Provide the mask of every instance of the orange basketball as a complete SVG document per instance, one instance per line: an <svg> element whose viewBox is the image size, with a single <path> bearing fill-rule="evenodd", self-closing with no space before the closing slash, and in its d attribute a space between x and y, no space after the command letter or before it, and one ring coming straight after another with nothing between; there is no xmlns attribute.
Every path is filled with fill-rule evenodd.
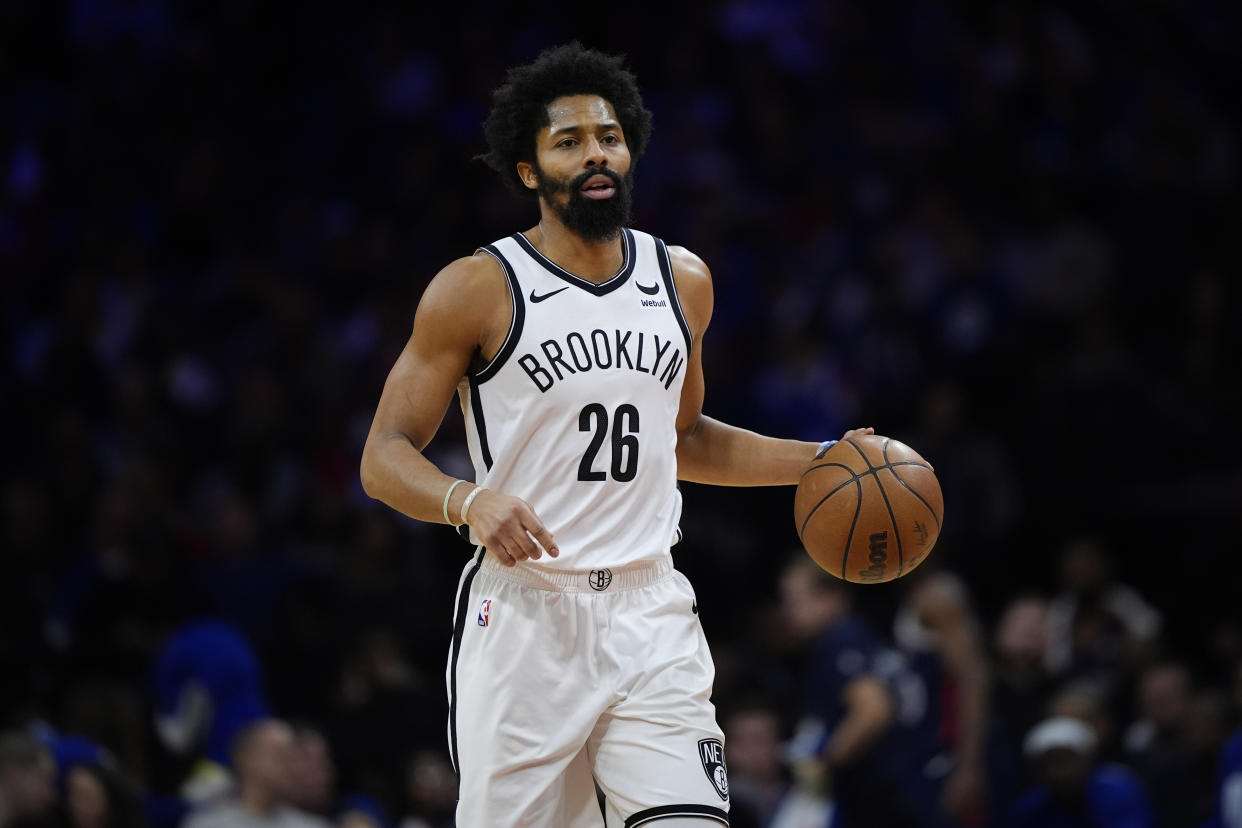
<svg viewBox="0 0 1242 828"><path fill-rule="evenodd" d="M890 581L915 569L925 558L938 539L943 515L943 494L932 467L916 451L896 440L878 435L865 435L838 442L810 464L798 484L794 506L796 529L806 551L825 571L856 584Z"/></svg>

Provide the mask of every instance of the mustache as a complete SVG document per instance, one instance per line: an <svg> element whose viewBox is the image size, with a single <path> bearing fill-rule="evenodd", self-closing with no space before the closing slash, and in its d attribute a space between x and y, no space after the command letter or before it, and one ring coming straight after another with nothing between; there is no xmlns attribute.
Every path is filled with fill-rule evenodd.
<svg viewBox="0 0 1242 828"><path fill-rule="evenodd" d="M573 191L577 191L591 178L597 175L603 175L609 178L618 189L622 184L622 178L619 174L607 167L599 167L593 169L587 170L575 177L569 184L569 189Z"/></svg>

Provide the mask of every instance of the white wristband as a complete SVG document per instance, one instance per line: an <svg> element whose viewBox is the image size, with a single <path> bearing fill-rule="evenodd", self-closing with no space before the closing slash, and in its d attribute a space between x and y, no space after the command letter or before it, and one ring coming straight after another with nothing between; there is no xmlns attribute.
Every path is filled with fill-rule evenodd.
<svg viewBox="0 0 1242 828"><path fill-rule="evenodd" d="M451 496L456 487L467 481L459 479L450 485L445 495L442 510L445 523L456 526L451 520L448 513L448 508Z"/></svg>
<svg viewBox="0 0 1242 828"><path fill-rule="evenodd" d="M468 494L462 506L460 516L463 524L468 524L468 520L467 516L470 505L478 494L486 489L484 487L478 486Z"/></svg>

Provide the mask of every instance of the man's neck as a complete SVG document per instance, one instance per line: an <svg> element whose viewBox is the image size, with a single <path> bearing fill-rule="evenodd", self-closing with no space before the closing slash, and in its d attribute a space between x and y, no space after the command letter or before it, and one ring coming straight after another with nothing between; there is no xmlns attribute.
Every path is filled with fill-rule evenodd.
<svg viewBox="0 0 1242 828"><path fill-rule="evenodd" d="M243 809L250 813L258 815L266 815L271 813L278 804L275 798L266 791L249 787L241 790L238 800Z"/></svg>
<svg viewBox="0 0 1242 828"><path fill-rule="evenodd" d="M525 233L529 241L547 258L566 270L584 279L599 284L613 277L620 270L624 257L620 234L606 241L590 242L568 228L549 211L545 211L539 224Z"/></svg>

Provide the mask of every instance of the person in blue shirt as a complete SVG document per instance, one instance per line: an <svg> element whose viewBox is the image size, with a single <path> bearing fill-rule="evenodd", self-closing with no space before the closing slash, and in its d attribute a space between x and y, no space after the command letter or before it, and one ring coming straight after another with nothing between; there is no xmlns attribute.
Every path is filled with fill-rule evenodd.
<svg viewBox="0 0 1242 828"><path fill-rule="evenodd" d="M1217 778L1214 816L1203 828L1242 828L1242 730L1237 730L1229 740L1222 751Z"/></svg>
<svg viewBox="0 0 1242 828"><path fill-rule="evenodd" d="M898 730L904 736L900 750L908 764L902 787L912 798L917 798L923 828L986 824L987 793L995 793L985 779L987 740L989 671L981 633L981 624L970 603L966 585L960 577L932 561L904 579L905 593L894 618L893 638L902 657L895 685L899 697Z"/></svg>
<svg viewBox="0 0 1242 828"><path fill-rule="evenodd" d="M270 715L262 665L253 647L238 629L225 622L203 617L176 629L157 653L151 672L157 731L164 745L177 755L200 751L208 759L224 768L231 764L231 747L235 738L245 727Z"/></svg>
<svg viewBox="0 0 1242 828"><path fill-rule="evenodd" d="M876 664L886 650L868 626L853 614L848 585L823 572L807 556L795 556L782 573L780 584L782 610L790 634L801 643L804 660L800 680L800 717L790 752L798 792L805 798L821 798L825 820L834 828L914 825L913 815L903 804L896 780L874 752L894 724L896 706L894 694Z"/></svg>
<svg viewBox="0 0 1242 828"><path fill-rule="evenodd" d="M1138 778L1123 766L1096 762L1097 739L1090 726L1078 719L1062 716L1047 719L1034 727L1024 741L1024 752L1034 767L1037 784L1020 797L1014 809L1011 822L1012 828L1151 828L1154 823L1154 813Z"/></svg>

